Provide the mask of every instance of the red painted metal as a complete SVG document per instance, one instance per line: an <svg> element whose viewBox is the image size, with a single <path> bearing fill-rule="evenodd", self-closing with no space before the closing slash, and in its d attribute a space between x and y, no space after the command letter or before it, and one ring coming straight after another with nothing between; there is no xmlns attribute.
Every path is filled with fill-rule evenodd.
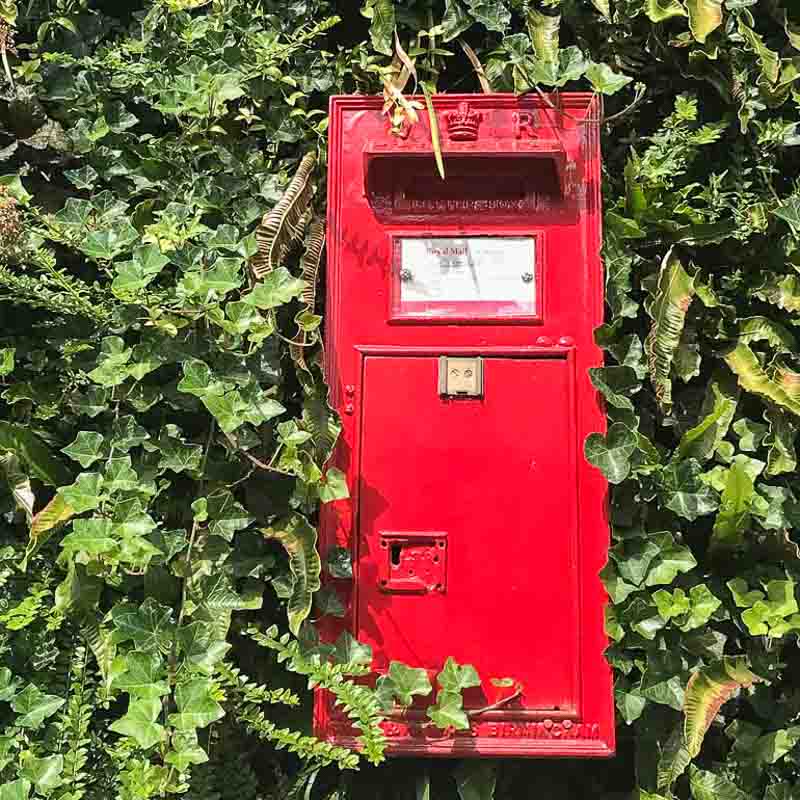
<svg viewBox="0 0 800 800"><path fill-rule="evenodd" d="M323 636L336 637L344 628L372 647L378 674L393 660L428 669L433 678L448 656L477 667L485 685L464 695L466 708L477 711L503 697L489 679L511 677L525 688L510 704L472 716L470 730L449 735L426 722L424 709L431 697L384 723L391 753L450 756L608 756L614 753L614 716L610 670L603 657L605 594L598 576L609 548L605 480L584 459L581 446L588 433L604 430L605 420L587 370L603 362L592 333L603 317L603 276L600 255L600 195L599 102L589 94L561 94L550 107L537 97L444 95L435 96L447 180L437 177L426 113L404 138L391 135L380 97L333 97L330 118L327 371L344 429L334 462L347 473L352 498L323 507L321 547L349 547L354 561L354 581L326 579L347 606L345 619L323 618ZM451 255L459 263L465 251L479 254L481 270L495 270L495 252L525 269L512 301L504 295L516 276L467 298L469 288L406 292L402 281L417 282L411 267L430 254L445 277ZM478 397L441 394L439 357L481 357L484 389ZM315 704L315 732L330 741L353 746L357 733L322 691Z"/></svg>

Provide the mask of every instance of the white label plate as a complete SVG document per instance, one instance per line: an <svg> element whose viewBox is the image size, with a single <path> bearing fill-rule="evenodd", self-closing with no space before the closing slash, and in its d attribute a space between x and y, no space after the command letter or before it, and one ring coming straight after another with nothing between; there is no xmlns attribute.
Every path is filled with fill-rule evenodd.
<svg viewBox="0 0 800 800"><path fill-rule="evenodd" d="M535 237L474 237L423 238L401 238L400 243L400 302L486 302L507 303L533 311L536 294Z"/></svg>

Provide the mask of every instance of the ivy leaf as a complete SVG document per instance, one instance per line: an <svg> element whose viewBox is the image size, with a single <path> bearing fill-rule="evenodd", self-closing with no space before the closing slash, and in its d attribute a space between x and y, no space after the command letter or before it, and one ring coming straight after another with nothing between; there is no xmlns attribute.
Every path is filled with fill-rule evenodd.
<svg viewBox="0 0 800 800"><path fill-rule="evenodd" d="M421 668L412 668L400 662L391 661L388 672L378 678L376 685L377 696L383 708L388 710L392 708L395 701L404 708L410 706L415 695L426 696L431 693L432 687L426 670Z"/></svg>
<svg viewBox="0 0 800 800"><path fill-rule="evenodd" d="M592 383L596 389L601 392L610 405L614 407L633 411L633 404L628 396L638 391L640 386L635 370L628 366L613 366L611 367L591 368L589 372Z"/></svg>
<svg viewBox="0 0 800 800"><path fill-rule="evenodd" d="M218 227L207 241L207 246L213 250L221 249L235 251L237 248L241 238L239 229L231 225L223 224Z"/></svg>
<svg viewBox="0 0 800 800"><path fill-rule="evenodd" d="M9 451L15 454L26 466L31 477L35 477L50 486L60 486L71 479L72 475L61 462L52 455L48 446L32 431L24 426L0 420L0 451Z"/></svg>
<svg viewBox="0 0 800 800"><path fill-rule="evenodd" d="M710 386L703 404L704 417L697 425L686 432L682 437L674 457L675 462L693 458L703 462L712 456L727 432L737 406L737 399L734 395L724 390L718 383L714 382ZM708 406L713 401L713 408L709 411Z"/></svg>
<svg viewBox="0 0 800 800"><path fill-rule="evenodd" d="M158 443L158 449L160 453L159 472L170 470L177 473L184 472L196 472L200 467L202 460L203 449L201 445L189 443L181 436L180 429L174 425L167 425L162 431Z"/></svg>
<svg viewBox="0 0 800 800"><path fill-rule="evenodd" d="M165 727L155 721L158 717L162 709L161 701L156 698L137 698L131 697L127 713L109 726L111 730L125 736L132 737L142 749L147 750L163 740L166 732Z"/></svg>
<svg viewBox="0 0 800 800"><path fill-rule="evenodd" d="M28 684L26 688L15 696L11 702L12 709L19 715L14 723L18 726L24 728L38 729L44 721L55 713L66 701L58 696L45 694L32 684Z"/></svg>
<svg viewBox="0 0 800 800"><path fill-rule="evenodd" d="M756 452L768 431L768 426L754 422L748 419L743 418L738 420L733 426L733 431L739 438L739 445L740 449L746 452Z"/></svg>
<svg viewBox="0 0 800 800"><path fill-rule="evenodd" d="M216 664L222 659L231 646L225 641L220 639L218 634L213 625L202 621L195 621L188 625L183 625L178 631L177 637L181 651L186 659L193 667L202 672L208 674L212 673Z"/></svg>
<svg viewBox="0 0 800 800"><path fill-rule="evenodd" d="M101 386L110 387L116 386L124 382L131 374L128 366L133 350L125 346L124 340L120 337L112 336L103 339L98 360L98 366L88 374L90 379Z"/></svg>
<svg viewBox="0 0 800 800"><path fill-rule="evenodd" d="M335 645L334 659L339 664L354 664L367 666L371 666L373 657L372 649L369 645L363 644L355 639L348 631L343 631L337 639Z"/></svg>
<svg viewBox="0 0 800 800"><path fill-rule="evenodd" d="M214 616L235 610L258 609L262 606L263 585L257 582L249 582L243 595L235 591L227 574L220 573L209 576L204 576L195 583L195 588L192 593L199 605L206 609Z"/></svg>
<svg viewBox="0 0 800 800"><path fill-rule="evenodd" d="M325 473L319 487L319 494L321 502L326 503L349 498L350 496L345 474L339 469L331 466Z"/></svg>
<svg viewBox="0 0 800 800"><path fill-rule="evenodd" d="M140 500L136 498L131 498L117 503L114 510L113 519L114 530L123 538L129 538L146 536L156 528L156 524L150 515L145 512Z"/></svg>
<svg viewBox="0 0 800 800"><path fill-rule="evenodd" d="M209 679L203 678L198 678L185 683L179 684L176 690L176 703L178 712L169 716L169 724L180 730L188 730L205 727L224 716L224 711L222 707L213 696L213 685Z"/></svg>
<svg viewBox="0 0 800 800"><path fill-rule="evenodd" d="M466 0L466 4L470 12L476 21L484 25L488 30L500 33L505 33L511 21L511 14L505 6L500 0Z"/></svg>
<svg viewBox="0 0 800 800"><path fill-rule="evenodd" d="M94 518L75 520L73 524L73 532L64 537L61 543L62 548L66 554L83 553L90 555L100 555L114 549L117 545L117 541L112 534L112 522L107 519Z"/></svg>
<svg viewBox="0 0 800 800"><path fill-rule="evenodd" d="M690 786L694 800L752 800L752 796L742 790L729 780L712 772L700 770L691 766L690 771Z"/></svg>
<svg viewBox="0 0 800 800"><path fill-rule="evenodd" d="M161 605L152 597L147 597L141 605L126 603L119 603L110 611L114 627L113 640L117 643L132 640L138 650L151 653L168 653L174 637L175 627L171 608Z"/></svg>
<svg viewBox="0 0 800 800"><path fill-rule="evenodd" d="M708 514L716 510L719 504L716 496L712 489L701 481L702 468L694 458L670 464L662 471L660 490L665 506L679 516L692 521L703 515Z"/></svg>
<svg viewBox="0 0 800 800"><path fill-rule="evenodd" d="M599 92L606 95L613 95L633 80L631 77L616 72L605 63L592 63L586 70L586 75L595 91Z"/></svg>
<svg viewBox="0 0 800 800"><path fill-rule="evenodd" d="M97 473L81 473L77 478L74 483L68 486L59 488L58 492L62 496L64 501L72 510L73 514L79 514L99 508L102 498L101 491L103 484L103 477Z"/></svg>
<svg viewBox="0 0 800 800"><path fill-rule="evenodd" d="M0 785L0 800L28 800L31 791L32 785L26 778L20 778L14 781Z"/></svg>
<svg viewBox="0 0 800 800"><path fill-rule="evenodd" d="M496 768L491 762L470 759L461 761L453 772L460 800L494 800L497 774Z"/></svg>
<svg viewBox="0 0 800 800"><path fill-rule="evenodd" d="M584 449L587 460L602 471L609 483L617 484L626 479L631 469L630 459L637 448L637 438L635 433L622 423L614 423L610 427L606 436L598 433L591 434L585 441Z"/></svg>
<svg viewBox="0 0 800 800"><path fill-rule="evenodd" d="M460 0L446 0L445 7L445 12L441 23L443 42L449 42L458 37L474 23Z"/></svg>
<svg viewBox="0 0 800 800"><path fill-rule="evenodd" d="M61 777L64 767L64 760L62 755L54 755L49 757L37 758L31 755L25 759L20 773L22 777L31 781L35 786L38 792L42 794L48 794L52 790L62 785Z"/></svg>
<svg viewBox="0 0 800 800"><path fill-rule="evenodd" d="M689 572L697 566L697 562L691 551L686 547L676 544L673 534L667 533L653 535L653 541L659 549L659 554L653 561L650 569L645 580L645 586L653 586L669 584L673 582L678 574Z"/></svg>
<svg viewBox="0 0 800 800"><path fill-rule="evenodd" d="M346 610L339 596L335 590L329 587L322 587L316 594L314 598L314 604L316 608L321 615L328 615L343 618Z"/></svg>
<svg viewBox="0 0 800 800"><path fill-rule="evenodd" d="M132 463L130 455L124 457L111 460L104 474L104 489L110 494L117 492L126 492L135 491L139 485L139 477L135 470L132 469Z"/></svg>
<svg viewBox="0 0 800 800"><path fill-rule="evenodd" d="M460 693L464 689L480 686L481 680L475 668L471 665L459 665L452 657L448 657L442 670L437 676L437 680L440 687L446 692Z"/></svg>
<svg viewBox="0 0 800 800"><path fill-rule="evenodd" d="M689 594L691 606L691 610L687 619L680 624L681 630L686 632L700 627L706 624L721 605L722 601L711 592L705 584L692 587Z"/></svg>
<svg viewBox="0 0 800 800"><path fill-rule="evenodd" d="M191 394L202 399L209 396L221 396L231 387L214 377L208 365L199 359L192 359L183 364L183 377L177 387L178 391Z"/></svg>
<svg viewBox="0 0 800 800"><path fill-rule="evenodd" d="M139 239L138 231L126 220L117 223L108 229L91 233L78 244L81 251L89 258L96 261L111 261L119 254L128 249L131 244Z"/></svg>
<svg viewBox="0 0 800 800"><path fill-rule="evenodd" d="M326 569L332 578L348 580L353 578L353 572L351 556L351 551L347 548L335 546L329 549L326 559Z"/></svg>
<svg viewBox="0 0 800 800"><path fill-rule="evenodd" d="M70 400L72 407L80 414L95 418L104 411L108 409L111 396L111 392L107 389L100 387L93 386L88 388L85 394L76 393Z"/></svg>
<svg viewBox="0 0 800 800"><path fill-rule="evenodd" d="M463 730L469 729L469 720L463 709L463 699L461 694L457 692L439 691L435 705L427 707L426 713L436 726L444 730L448 729Z"/></svg>
<svg viewBox="0 0 800 800"><path fill-rule="evenodd" d="M615 704L625 722L629 724L640 718L643 712L648 699L637 692L631 693L622 691L618 689L615 692Z"/></svg>
<svg viewBox="0 0 800 800"><path fill-rule="evenodd" d="M209 495L207 507L210 533L223 537L228 541L232 540L235 533L246 528L254 522L255 518L248 514L245 508L235 500L230 491L222 490Z"/></svg>
<svg viewBox="0 0 800 800"><path fill-rule="evenodd" d="M293 277L285 267L280 267L269 272L259 284L248 294L243 297L242 301L260 309L271 309L287 303L292 299L300 296L306 285L304 281Z"/></svg>
<svg viewBox="0 0 800 800"><path fill-rule="evenodd" d="M160 658L156 654L133 651L126 656L119 657L115 663L114 670L115 676L112 682L112 688L143 698L157 698L169 693L169 688L165 680Z"/></svg>
<svg viewBox="0 0 800 800"><path fill-rule="evenodd" d="M172 749L165 758L166 763L171 764L180 772L185 772L190 765L206 763L209 759L207 754L199 745L196 731L192 730L175 731L171 739Z"/></svg>
<svg viewBox="0 0 800 800"><path fill-rule="evenodd" d="M147 430L140 426L134 417L130 415L124 415L114 422L111 429L111 446L116 453L124 453L135 447L140 446L151 437Z"/></svg>
<svg viewBox="0 0 800 800"><path fill-rule="evenodd" d="M800 236L800 195L795 194L789 197L786 202L776 207L772 211L773 214L788 224L794 234Z"/></svg>
<svg viewBox="0 0 800 800"><path fill-rule="evenodd" d="M277 539L289 555L289 565L294 581L287 608L290 629L295 635L299 634L300 626L310 613L313 595L320 587L321 562L316 548L317 532L302 515L296 514L272 527L260 530L266 539Z"/></svg>
<svg viewBox="0 0 800 800"><path fill-rule="evenodd" d="M749 526L751 506L755 497L754 480L747 467L750 458L741 454L737 456L729 469L710 543L711 552L735 550L741 548L744 543L744 536Z"/></svg>
<svg viewBox="0 0 800 800"><path fill-rule="evenodd" d="M169 257L165 256L155 244L147 244L134 249L133 260L116 264L116 275L112 283L112 290L116 296L122 298L140 291L156 278L170 261Z"/></svg>
<svg viewBox="0 0 800 800"><path fill-rule="evenodd" d="M78 190L92 190L99 176L96 170L90 165L85 165L78 169L64 171L64 175Z"/></svg>

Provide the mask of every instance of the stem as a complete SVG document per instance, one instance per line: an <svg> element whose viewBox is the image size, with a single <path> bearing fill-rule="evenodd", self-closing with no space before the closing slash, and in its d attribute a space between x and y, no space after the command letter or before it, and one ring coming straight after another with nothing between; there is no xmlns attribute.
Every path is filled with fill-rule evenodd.
<svg viewBox="0 0 800 800"><path fill-rule="evenodd" d="M500 709L522 695L523 689L522 687L517 687L514 693L488 706L466 712L468 717L470 718L492 711Z"/></svg>
<svg viewBox="0 0 800 800"><path fill-rule="evenodd" d="M0 55L2 58L2 62L5 74L13 92L17 91L16 90L15 84L8 60L7 55L7 51L4 46L0 51Z"/></svg>
<svg viewBox="0 0 800 800"><path fill-rule="evenodd" d="M246 458L255 466L263 470L277 473L283 475L290 475L292 474L272 466L262 461L246 451L238 448L234 440L229 434L225 434L232 447L240 454Z"/></svg>
<svg viewBox="0 0 800 800"><path fill-rule="evenodd" d="M200 467L200 478L197 493L201 494L205 485L204 474L217 422L212 418L204 448L203 456ZM168 681L170 686L174 686L176 678L177 662L177 641L173 640L168 659ZM188 587L190 576L183 578L181 593L181 603L177 623L178 630L184 620L188 597ZM198 532L198 522L195 517L192 524L185 560L189 564ZM162 706L165 714L172 695L170 691L164 698ZM172 732L168 732L162 753L169 747ZM167 780L171 780L175 768L171 765Z"/></svg>

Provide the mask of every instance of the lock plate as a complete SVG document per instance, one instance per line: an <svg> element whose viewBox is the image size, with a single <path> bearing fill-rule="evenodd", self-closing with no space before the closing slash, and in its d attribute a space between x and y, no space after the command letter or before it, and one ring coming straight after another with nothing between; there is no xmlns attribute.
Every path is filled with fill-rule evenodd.
<svg viewBox="0 0 800 800"><path fill-rule="evenodd" d="M439 361L439 394L443 396L483 397L483 360L479 357L454 357L440 356Z"/></svg>
<svg viewBox="0 0 800 800"><path fill-rule="evenodd" d="M381 550L378 574L380 588L383 593L415 594L444 593L446 589L447 536L445 532L389 532L385 531L380 533L380 546Z"/></svg>

